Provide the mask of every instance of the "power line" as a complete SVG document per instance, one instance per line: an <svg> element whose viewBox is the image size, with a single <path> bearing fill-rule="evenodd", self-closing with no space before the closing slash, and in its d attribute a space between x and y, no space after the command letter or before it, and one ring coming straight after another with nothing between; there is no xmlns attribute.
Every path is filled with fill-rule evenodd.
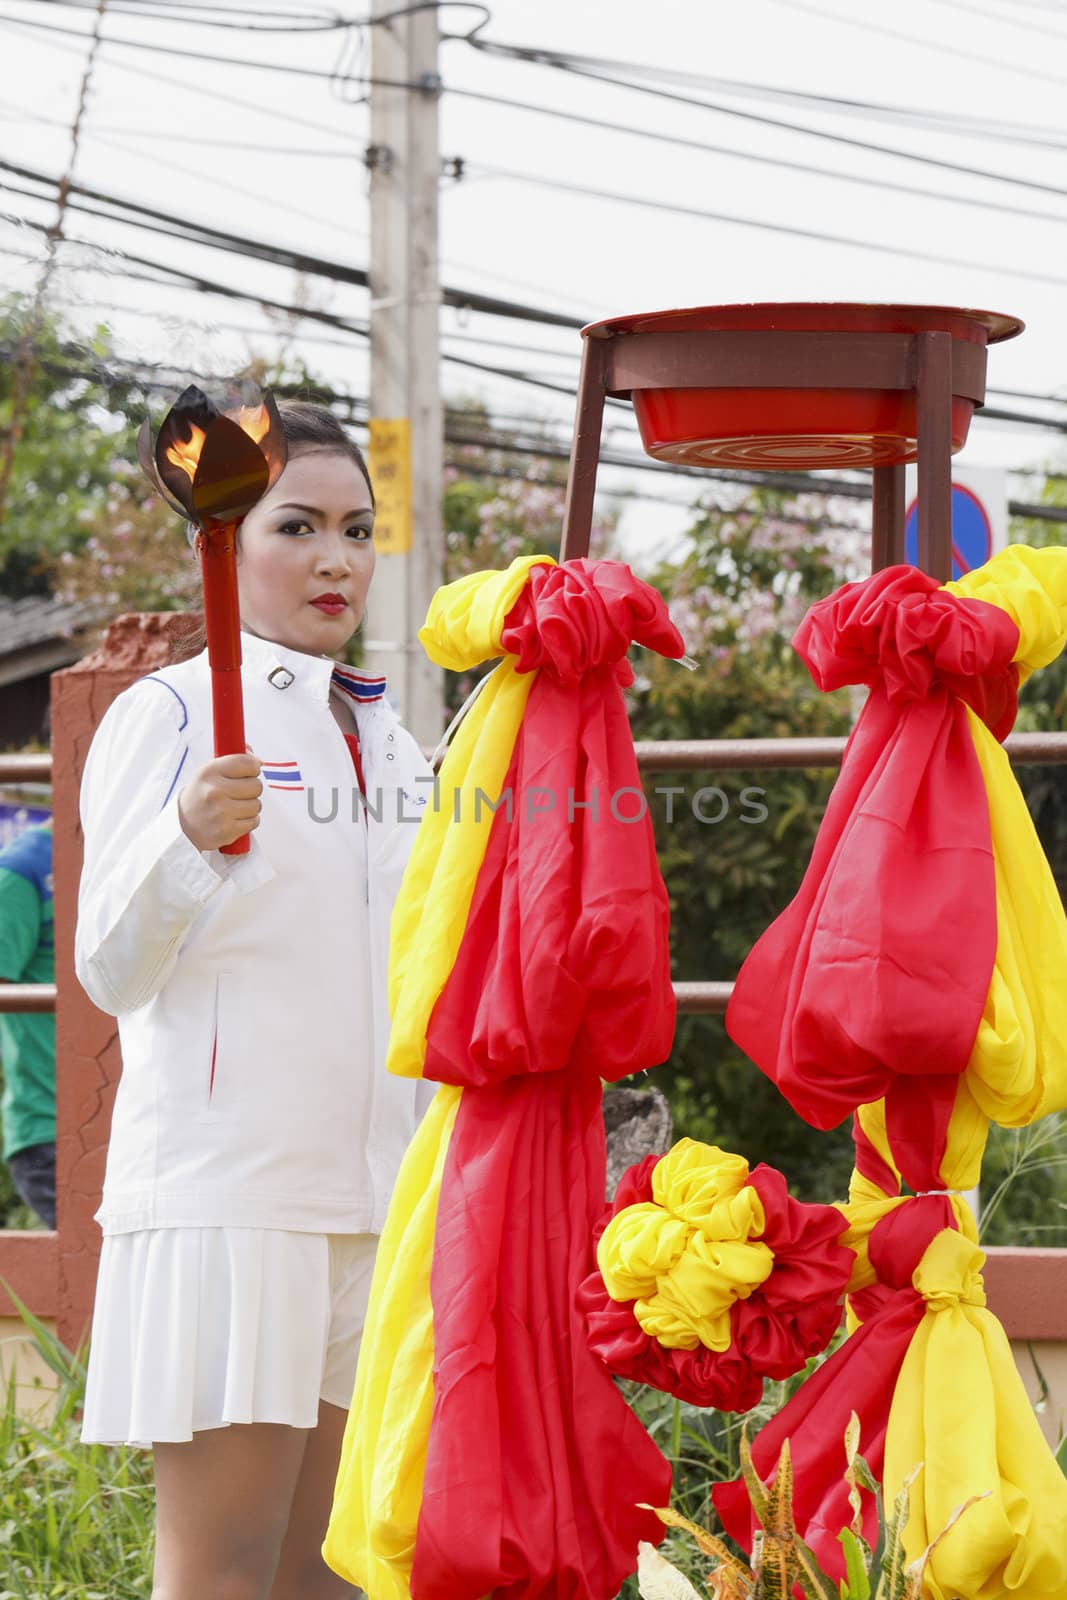
<svg viewBox="0 0 1067 1600"><path fill-rule="evenodd" d="M1057 140L1049 140L1047 132L1033 125L967 118L948 113L824 95L747 82L643 66L639 64L515 46L476 38L477 28L466 34L445 34L445 40L470 43L479 49L556 66L592 67L597 77L602 67L653 76L662 80L707 85L719 93L793 101L836 113L870 114L971 137L992 138L1062 149L1067 141L1067 134ZM301 18L298 28L283 30L181 17L181 21L201 21L204 26L238 27L243 32L320 32L371 26L420 9L444 9L446 5L467 4L469 0L444 0L434 5L428 3L400 8L387 17L309 21ZM108 39L106 43L224 64L298 73L304 76L333 79L336 72L182 50L178 47L128 39ZM41 30L83 37L79 30L65 29L60 25L5 18ZM88 11L88 0L34 0L38 3ZM425 92L428 85L381 79L382 85ZM129 10L120 3L111 8L134 16L152 16L152 11ZM489 10L478 4L485 20L489 20ZM177 20L159 13L158 20ZM938 0L949 5L956 0Z"/></svg>
<svg viewBox="0 0 1067 1600"><path fill-rule="evenodd" d="M333 222L317 213L307 211L273 195L251 188L243 182L231 182L197 168L154 155L149 158L154 167L165 167L188 176L195 176L200 182L240 196L259 200L276 212L282 212L314 223L342 235L349 241L369 238L368 231ZM489 278L552 295L554 291L524 280L483 273L482 269L473 264L449 259L444 262ZM135 156L139 154L123 141L108 137L98 127L93 133L99 142Z"/></svg>
<svg viewBox="0 0 1067 1600"><path fill-rule="evenodd" d="M721 483L777 490L786 493L870 500L871 482L856 478L833 478L802 472L763 472L704 468L655 461L651 458L603 449L598 457L602 466L698 480L707 485ZM125 381L145 391L165 391L189 375L186 370L161 364L137 363L113 356L110 363L96 359L88 367L54 361L42 363L42 368L64 378L78 378L113 386ZM479 448L505 455L518 455L533 459L568 461L569 449L555 441L543 439L528 440L463 426L463 410L447 407L446 441L458 448ZM341 392L324 383L280 384L274 385L279 394L306 395L310 389L328 402L347 405L357 426L365 426L366 398ZM1067 509L1009 499L1007 508L1012 515L1059 523L1067 522ZM225 382L230 375L198 374L202 382ZM1047 479L1067 481L1067 474L1048 473ZM605 487L601 492L614 497L623 492ZM163 377L162 373L180 373L180 377ZM492 471L493 477L509 475Z"/></svg>
<svg viewBox="0 0 1067 1600"><path fill-rule="evenodd" d="M83 184L72 184L71 193L92 204L71 203L91 215L144 228L163 235L235 253L301 272L368 289L369 277L365 268L348 266L286 246L268 243L186 218L140 202L126 200ZM442 287L442 303L469 311L575 329L583 325L582 319L470 290ZM57 181L46 173L0 159L0 170L51 189Z"/></svg>
<svg viewBox="0 0 1067 1600"><path fill-rule="evenodd" d="M550 52L506 46L468 36L460 36L477 49L549 66L587 78L715 112L852 147L942 169L1048 193L1065 194L1067 190L1026 179L840 135L748 111L609 76L601 71L584 68ZM296 74L321 80L337 81L336 73L323 70L230 57L131 40L108 38L106 44L227 65ZM402 88L421 93L442 91L455 97L479 100L550 115L568 117L565 113L532 103L441 84L429 91L427 85L398 80L373 79L362 75L356 80L361 86ZM82 31L0 15L0 22L83 38Z"/></svg>
<svg viewBox="0 0 1067 1600"><path fill-rule="evenodd" d="M1050 12L1060 16L1065 14L1061 0L1001 0L1001 4L1006 4L1011 8L1021 6L1034 10Z"/></svg>
<svg viewBox="0 0 1067 1600"><path fill-rule="evenodd" d="M1053 194L1067 194L1063 188L983 168L952 162L893 146L883 145L687 95L570 64L567 59L548 52L500 46L490 41L471 40L473 47L494 54L498 53L655 98L854 148L974 177ZM445 93L570 119L570 114L527 102L446 86Z"/></svg>
<svg viewBox="0 0 1067 1600"><path fill-rule="evenodd" d="M247 199L260 201L274 212L292 216L343 236L350 241L356 238L368 238L366 230L358 230L297 206L291 202L255 189L242 182L235 182L170 159L157 153L143 158L151 161L153 168L162 168L198 178L198 182ZM123 140L106 135L94 128L94 136L98 143L136 157L141 155Z"/></svg>
<svg viewBox="0 0 1067 1600"><path fill-rule="evenodd" d="M772 0L772 2L801 12L909 44L916 47L952 56L954 60L965 59L1033 80L1049 82L1060 87L1067 87L1067 80L1061 76L1018 65L971 50L956 42L950 45L923 38L873 22L827 10L806 0Z"/></svg>
<svg viewBox="0 0 1067 1600"><path fill-rule="evenodd" d="M355 18L342 18L335 13L317 18L304 12L264 12L260 9L202 4L185 5L178 0L117 0L109 8L116 12L144 19L226 29L232 31L293 34L331 32L383 25L402 17L425 10L474 9L483 14L473 33L492 18L488 8L477 0L419 0L378 16L369 14ZM80 11L91 10L91 0L32 0L37 5L43 4ZM239 23L220 19L235 16L261 19L265 14L295 25L285 27L244 22ZM470 34L453 36L466 39Z"/></svg>
<svg viewBox="0 0 1067 1600"><path fill-rule="evenodd" d="M1067 129L1054 138L1049 137L1054 131L1035 124L1004 121L918 107L890 104L709 75L625 60L536 47L512 45L489 39L474 39L474 48L531 64L588 69L598 74L604 71L625 73L628 77L695 88L736 97L777 101L808 107L829 115L866 116L925 128L960 137L989 139L1061 150L1067 147Z"/></svg>
<svg viewBox="0 0 1067 1600"><path fill-rule="evenodd" d="M991 11L984 7L966 3L962 0L934 0L935 3L954 10L991 19L1005 26L1014 27L1039 34L1043 36L1067 39L1067 32L1051 28L1025 19L1006 17L1001 13Z"/></svg>
<svg viewBox="0 0 1067 1600"><path fill-rule="evenodd" d="M238 7L188 6L170 3L166 0L154 0L153 4L138 5L135 0L115 0L108 6L111 12L147 19L240 31L251 33L290 34L332 32L352 26L338 16L317 18L295 13L273 13L279 18L287 18L287 25L262 24L258 21L223 21L219 15L211 16L212 11L255 19L263 17L264 11ZM33 4L83 11L91 9L85 0L33 0ZM204 16L192 15L196 10L209 14Z"/></svg>
<svg viewBox="0 0 1067 1600"><path fill-rule="evenodd" d="M369 338L369 327L314 308L293 306L261 294L244 291L197 273L190 272L123 250L96 245L85 239L68 239L68 243L91 250L105 250L127 262L166 275L182 286L240 301L250 302ZM576 396L573 389L537 378L518 370L499 367L456 355L442 354L442 360L492 377L502 378L561 395L573 401ZM0 214L0 219L43 233L47 232L45 225L23 217ZM626 402L609 397L608 404L614 407L626 407ZM12 185L0 183L0 187L22 193ZM157 229L166 236L185 237L171 234L167 229ZM164 286L159 278L146 280ZM127 276L138 276L127 272Z"/></svg>
<svg viewBox="0 0 1067 1600"><path fill-rule="evenodd" d="M756 164L822 177L868 189L874 188L976 209L1056 222L1067 220L1062 214L946 191L932 189L884 178L849 172L839 169L679 135L576 112L566 111L510 97L488 95L447 86L445 92L453 97L478 99L517 110L523 110L602 130L616 132L657 142ZM721 109L710 105L706 109Z"/></svg>
<svg viewBox="0 0 1067 1600"><path fill-rule="evenodd" d="M337 82L336 71L301 66L291 63L275 63L249 58L236 57L137 40L108 36L103 42L108 48L124 48L217 65L278 73L318 81ZM0 14L0 21L50 34L54 34L86 40L85 30L65 27L61 24L43 22ZM362 85L372 84L424 93L437 93L437 87L403 80L374 80L361 76L357 81Z"/></svg>
<svg viewBox="0 0 1067 1600"><path fill-rule="evenodd" d="M278 107L265 106L237 95L227 87L226 105L264 116L274 122L283 121L337 137L358 140L361 150L366 142L358 136ZM139 80L145 79L166 84L185 93L209 100L217 110L219 97L216 91L139 64L109 59L109 66L133 75ZM85 35L79 30L60 29L0 15L0 26L18 29L32 28L53 34L58 32L84 39ZM82 53L79 48L50 37L43 41L49 48L80 57Z"/></svg>
<svg viewBox="0 0 1067 1600"><path fill-rule="evenodd" d="M202 326L205 333L232 332L263 339L284 340L298 338L303 342L352 351L351 339L332 337L329 333L297 332L294 327L288 330L268 321L257 326L246 323L223 322L213 318ZM575 363L580 359L580 351L558 351L535 345L496 339L486 335L442 331L441 339L484 347L560 358ZM104 301L94 298L93 311L117 312L130 317L147 319L158 323L162 316L157 310ZM494 414L537 425L542 419L526 413L507 413L494 406ZM28 260L38 259L35 253L16 251L0 247L0 253ZM294 321L300 320L302 313L293 307ZM165 320L178 321L179 317L175 316ZM567 398L572 398L574 391L568 391ZM257 297L250 295L248 299L254 302ZM364 336L352 330L356 337ZM1046 397L1034 395L1034 400Z"/></svg>
<svg viewBox="0 0 1067 1600"><path fill-rule="evenodd" d="M905 246L866 240L802 227L703 209L635 195L631 192L609 191L578 183L479 164L472 170L511 181L662 212L691 217L701 220L751 228L821 242L826 242L898 257L978 270L1017 279L1022 278L1067 288L1067 278L1032 271L1007 265L999 265L918 250Z"/></svg>
<svg viewBox="0 0 1067 1600"><path fill-rule="evenodd" d="M203 146L216 150L242 150L260 154L276 154L324 159L362 159L366 148L331 149L320 146L312 147L279 145L250 140L246 141L224 139L206 135L192 135L166 130L105 124L93 124L93 136L102 139L104 135L128 136L140 140L163 141L169 144ZM44 126L65 129L68 125L65 121L38 113L21 106L13 106L10 102L0 109L0 118L11 121L26 121Z"/></svg>
<svg viewBox="0 0 1067 1600"><path fill-rule="evenodd" d="M714 513L729 515L741 508L737 505L728 505L721 502L708 503L706 494L700 494L695 498L663 495L644 490L605 486L599 491L604 499L665 505L701 514ZM526 470L516 469L481 467L467 463L448 463L465 477L483 481L517 481L537 486L562 490L565 485L551 478L531 478ZM852 532L863 531L863 524L846 522L821 516L818 520L819 527ZM788 525L810 527L813 519L776 514L775 521Z"/></svg>
<svg viewBox="0 0 1067 1600"><path fill-rule="evenodd" d="M1002 395L1006 397L1022 399L1053 404L1067 404L1067 396L1030 391L995 387L990 387L986 392Z"/></svg>
<svg viewBox="0 0 1067 1600"><path fill-rule="evenodd" d="M1061 422L1051 419L1036 419L1027 414L993 407L983 407L981 414L986 420L998 421L1031 425L1039 421L1040 425L1047 430L1062 433L1067 433L1067 422Z"/></svg>
<svg viewBox="0 0 1067 1600"><path fill-rule="evenodd" d="M124 251L115 251L122 259L167 275L195 289L269 307L285 314L323 323L366 338L369 331L366 326L314 308L295 307L260 294L253 294L219 283L200 274L189 272ZM445 353L442 360L489 376L511 380L574 400L577 392L567 385L551 382L517 369L500 367ZM1028 416L1023 413L1004 413L988 410L982 414L989 420L1003 420L1053 431L1062 431L1065 426L1050 419ZM45 226L20 217L10 217L5 220L45 233ZM546 315L528 307L527 320L540 321ZM85 240L72 240L68 242L91 250L101 248ZM629 410L628 402L609 397L608 405ZM332 278L344 270L322 263L327 270L324 275ZM172 234L168 229L152 229L168 236L186 238L185 233ZM314 268L305 266L303 270L314 276ZM16 188L12 185L0 183L0 187ZM0 161L0 168L11 165ZM581 325L576 322L569 325L576 328ZM354 274L360 269L346 269Z"/></svg>
<svg viewBox="0 0 1067 1600"><path fill-rule="evenodd" d="M895 147L885 146L674 93L643 84L630 83L572 65L563 58L550 57L546 52L529 51L469 38L474 47L549 65L618 87L628 88L719 114L736 117L788 131L945 170L1045 193L1067 195L1067 189L960 163L955 163ZM868 178L781 158L773 158L754 152L732 149L556 109L531 102L441 84L442 91L456 98L464 98L649 138L791 170L800 170L846 182L897 191L957 204L1033 217L1039 220L1061 221L1055 214L901 184L886 179ZM312 69L204 55L136 41L108 39L104 42L234 65L249 66L335 80L335 74ZM83 37L79 31L0 16L0 22ZM425 86L359 77L358 83L425 91ZM290 117L294 121L324 131L334 131L305 119ZM269 108L233 101L268 115L275 115Z"/></svg>

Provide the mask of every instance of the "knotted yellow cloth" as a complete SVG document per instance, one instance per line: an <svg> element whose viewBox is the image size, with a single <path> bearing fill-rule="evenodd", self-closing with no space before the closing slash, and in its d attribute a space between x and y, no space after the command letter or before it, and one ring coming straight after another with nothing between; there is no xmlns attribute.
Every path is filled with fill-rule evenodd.
<svg viewBox="0 0 1067 1600"><path fill-rule="evenodd" d="M599 1242L596 1259L608 1293L616 1301L634 1301L634 1315L643 1330L667 1348L694 1350L699 1345L722 1352L731 1345L730 1309L738 1299L748 1298L769 1276L775 1263L773 1253L761 1239L766 1221L760 1194L748 1183L749 1167L745 1159L685 1138L653 1170L653 1202L629 1206L612 1217Z"/></svg>
<svg viewBox="0 0 1067 1600"><path fill-rule="evenodd" d="M945 1528L955 1510L973 1496L981 1496L938 1543L925 1578L931 1600L1059 1600L1067 1594L1067 1482L1051 1454L1025 1392L1008 1341L998 1319L986 1309L980 1270L985 1257L975 1243L954 1230L942 1230L929 1245L912 1278L926 1304L925 1313L905 1356L893 1400L886 1439L885 1480L887 1498L919 1461L924 1466L911 1491L907 1547L919 1552Z"/></svg>

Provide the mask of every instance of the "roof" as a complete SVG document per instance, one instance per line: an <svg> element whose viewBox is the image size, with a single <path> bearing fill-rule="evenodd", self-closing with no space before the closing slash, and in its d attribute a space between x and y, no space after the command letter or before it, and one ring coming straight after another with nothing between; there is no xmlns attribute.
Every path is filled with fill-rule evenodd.
<svg viewBox="0 0 1067 1600"><path fill-rule="evenodd" d="M69 639L107 614L98 602L61 603L51 597L28 597L15 600L0 599L0 656L5 656L54 640ZM72 647L72 656L81 653Z"/></svg>

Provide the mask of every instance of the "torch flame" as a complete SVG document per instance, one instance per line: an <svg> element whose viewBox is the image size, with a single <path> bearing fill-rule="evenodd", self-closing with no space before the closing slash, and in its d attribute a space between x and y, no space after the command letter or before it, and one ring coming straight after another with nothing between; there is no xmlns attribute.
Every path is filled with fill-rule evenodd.
<svg viewBox="0 0 1067 1600"><path fill-rule="evenodd" d="M254 407L242 406L236 419L243 431L258 445L270 430L271 418L265 405L261 404Z"/></svg>
<svg viewBox="0 0 1067 1600"><path fill-rule="evenodd" d="M205 431L192 423L190 437L186 442L169 445L165 452L167 460L186 474L190 482L194 481L200 457L206 437Z"/></svg>

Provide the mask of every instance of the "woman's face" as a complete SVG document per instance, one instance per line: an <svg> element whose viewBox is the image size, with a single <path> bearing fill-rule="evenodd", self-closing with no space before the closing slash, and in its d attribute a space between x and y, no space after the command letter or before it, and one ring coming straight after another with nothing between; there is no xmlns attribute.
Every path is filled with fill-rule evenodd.
<svg viewBox="0 0 1067 1600"><path fill-rule="evenodd" d="M361 622L375 561L372 539L373 515L369 485L357 465L349 456L330 451L297 448L276 483L245 518L239 535L237 571L241 625L258 636L304 653L330 655L342 649Z"/></svg>

